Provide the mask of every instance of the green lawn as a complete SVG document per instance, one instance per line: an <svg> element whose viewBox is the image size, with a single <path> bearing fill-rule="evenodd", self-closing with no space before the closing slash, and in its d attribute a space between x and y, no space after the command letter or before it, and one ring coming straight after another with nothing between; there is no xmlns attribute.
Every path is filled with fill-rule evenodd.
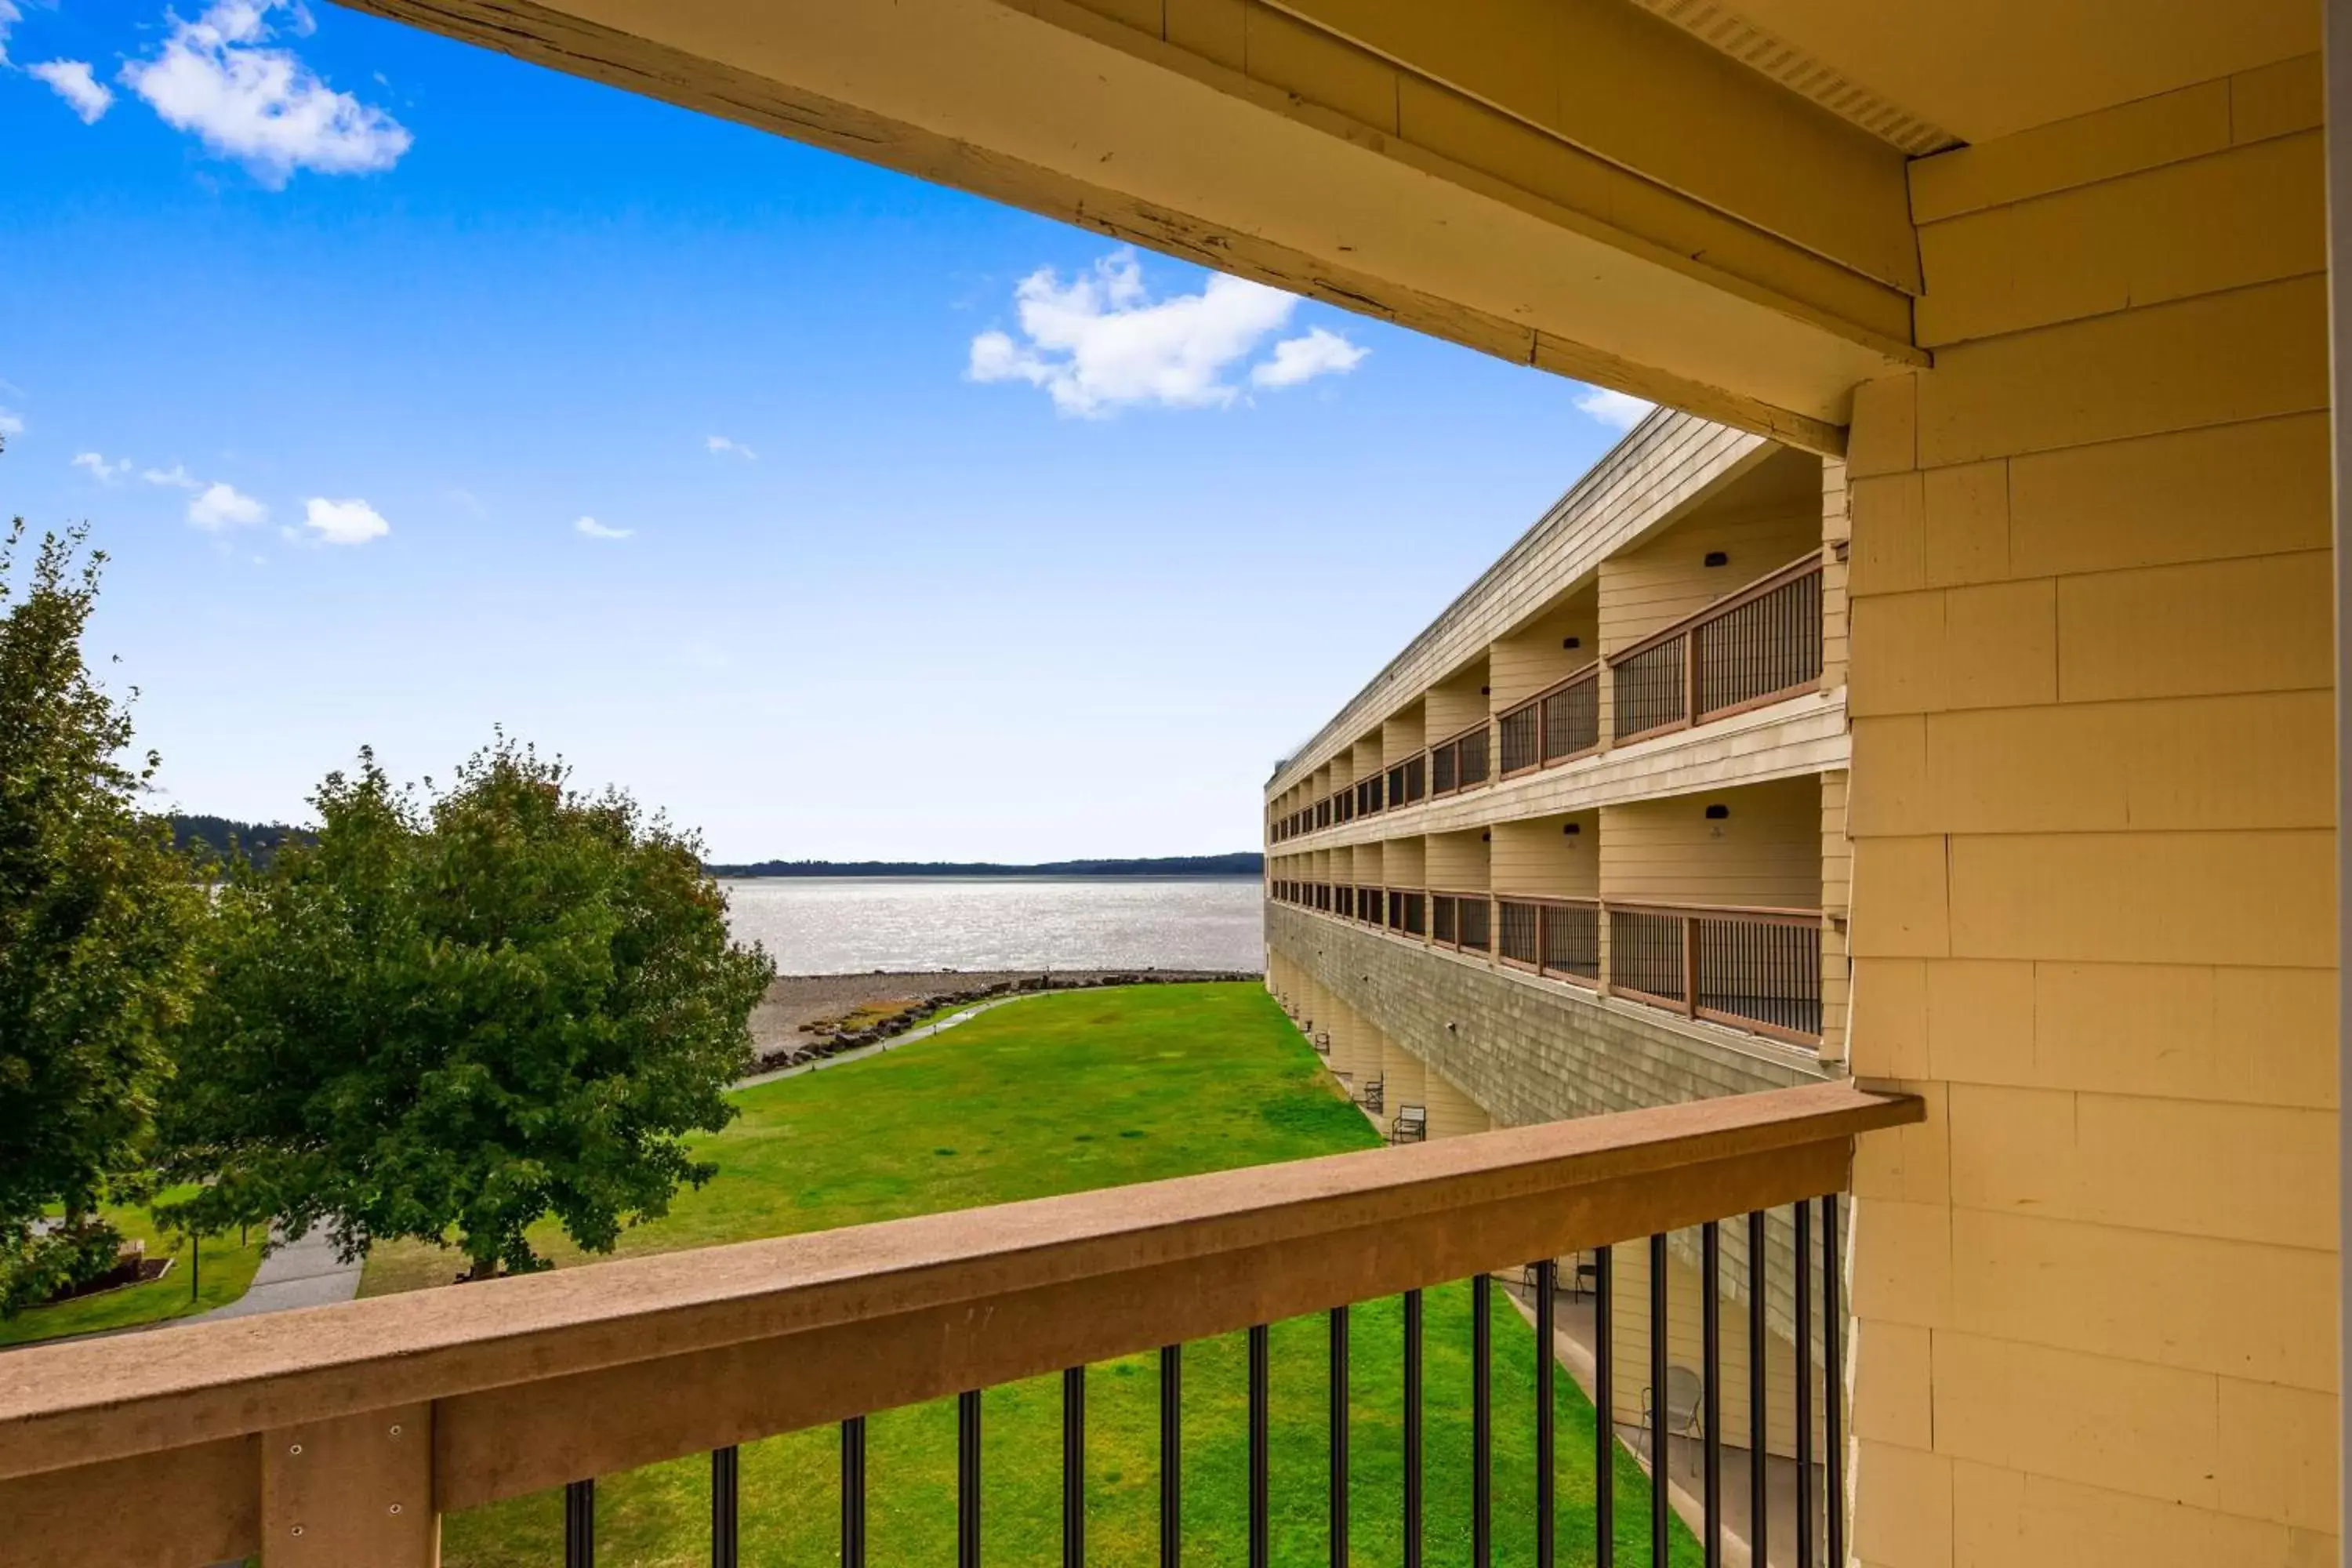
<svg viewBox="0 0 2352 1568"><path fill-rule="evenodd" d="M1330 1088L1311 1051L1259 987L1205 984L1048 994L992 1011L938 1037L851 1064L740 1091L743 1117L700 1145L722 1173L662 1221L628 1234L624 1251L662 1250L792 1233L1370 1146L1378 1141L1363 1117ZM1157 1362L1149 1354L1089 1369L1089 1560L1139 1564L1156 1560ZM1058 1561L1060 1380L1049 1376L985 1394L983 1543L990 1563L1022 1565ZM954 1561L955 1411L944 1402L875 1415L868 1434L870 1561L924 1568ZM1184 1384L1186 1553L1196 1565L1245 1559L1245 1366L1241 1335L1187 1346ZM1273 1329L1273 1504L1276 1562L1325 1563L1327 1327L1319 1315ZM1401 1308L1394 1299L1359 1305L1352 1314L1352 1541L1358 1563L1400 1562ZM743 1450L743 1561L753 1565L823 1565L837 1562L837 1435L830 1429L782 1436ZM1426 1321L1426 1539L1432 1565L1468 1562L1470 1291L1459 1283L1429 1291ZM707 1563L708 1468L699 1458L601 1480L598 1559L608 1566ZM1532 1563L1533 1334L1498 1289L1493 1310L1496 1563ZM561 1559L560 1496L547 1493L449 1518L443 1558L453 1568L534 1568ZM1558 1380L1561 1564L1591 1563L1593 1414L1564 1373ZM362 1290L378 1292L446 1280L457 1265L448 1255L404 1247L372 1259ZM1621 1455L1618 1563L1646 1565L1646 1483ZM1678 1529L1674 1563L1698 1563L1696 1542ZM550 1237L547 1250L567 1264L579 1256Z"/></svg>
<svg viewBox="0 0 2352 1568"><path fill-rule="evenodd" d="M183 1237L160 1234L144 1208L110 1205L101 1211L128 1240L145 1240L150 1257L176 1257L174 1267L160 1280L28 1310L12 1319L0 1319L0 1347L173 1319L223 1306L243 1296L260 1262L259 1237L242 1246L236 1236L205 1237L197 1277L200 1293L192 1297L189 1251Z"/></svg>

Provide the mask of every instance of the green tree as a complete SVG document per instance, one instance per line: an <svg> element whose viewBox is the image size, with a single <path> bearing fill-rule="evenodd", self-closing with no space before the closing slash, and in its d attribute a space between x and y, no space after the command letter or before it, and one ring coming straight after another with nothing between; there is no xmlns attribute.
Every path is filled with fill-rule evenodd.
<svg viewBox="0 0 2352 1568"><path fill-rule="evenodd" d="M127 767L121 759L133 739L130 713L94 680L81 647L106 557L94 552L82 560L83 531L45 535L18 583L26 529L16 520L0 547L0 1314L12 1313L111 1267L120 1239L94 1213L104 1198L137 1195L148 1169L157 1097L170 1077L169 1037L187 1016L197 978L191 943L204 915L204 898L185 861L173 851L167 821L140 810L140 799L158 763L152 752ZM48 1211L62 1210L63 1225L40 1224Z"/></svg>
<svg viewBox="0 0 2352 1568"><path fill-rule="evenodd" d="M716 1168L690 1159L683 1135L721 1128L735 1113L720 1091L750 1064L749 1016L774 973L765 952L730 942L723 893L701 869L700 845L613 791L591 798L570 790L565 769L500 736L437 795L396 790L367 752L355 775L331 774L312 800L321 823L315 843L287 843L266 868L236 867L220 895L209 952L212 977L180 1052L182 1084L165 1120L173 1174L211 1184L167 1213L206 1228L277 1220L293 1236L322 1224L347 1258L382 1238L425 1238L462 1249L476 1279L542 1267L525 1228L551 1214L581 1247L609 1251L625 1225L663 1215L680 1183L701 1184Z"/></svg>

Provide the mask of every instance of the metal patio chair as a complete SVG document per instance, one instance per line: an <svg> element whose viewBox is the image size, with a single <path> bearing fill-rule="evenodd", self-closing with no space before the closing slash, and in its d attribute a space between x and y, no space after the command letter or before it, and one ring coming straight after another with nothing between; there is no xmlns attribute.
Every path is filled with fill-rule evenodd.
<svg viewBox="0 0 2352 1568"><path fill-rule="evenodd" d="M1704 1385L1699 1373L1679 1364L1671 1364L1668 1369L1663 1426L1665 1436L1700 1436L1699 1423ZM1650 1450L1654 1468L1659 1462L1659 1411L1654 1407L1654 1386L1644 1386L1642 1392L1643 1424L1650 1435Z"/></svg>

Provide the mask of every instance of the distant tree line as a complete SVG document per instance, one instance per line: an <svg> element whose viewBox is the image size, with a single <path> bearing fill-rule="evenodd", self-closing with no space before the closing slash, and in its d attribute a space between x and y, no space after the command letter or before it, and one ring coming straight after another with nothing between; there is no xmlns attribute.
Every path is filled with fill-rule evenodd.
<svg viewBox="0 0 2352 1568"><path fill-rule="evenodd" d="M705 868L713 876L730 878L805 877L1161 877L1257 876L1263 873L1264 856L1256 851L1217 855L1159 858L1077 859L1030 864L1011 864L992 862L772 860L744 864L709 864Z"/></svg>
<svg viewBox="0 0 2352 1568"><path fill-rule="evenodd" d="M256 824L209 815L173 814L168 818L173 846L201 865L227 861L240 853L257 868L266 868L287 842L304 845L316 843L316 831L278 823Z"/></svg>

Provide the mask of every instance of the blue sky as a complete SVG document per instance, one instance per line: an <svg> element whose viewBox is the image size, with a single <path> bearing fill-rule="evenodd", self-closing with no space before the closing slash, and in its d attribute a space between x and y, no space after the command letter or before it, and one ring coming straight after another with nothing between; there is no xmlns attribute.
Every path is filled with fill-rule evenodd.
<svg viewBox="0 0 2352 1568"><path fill-rule="evenodd" d="M0 2L0 510L46 527L85 519L112 559L93 642L130 686L172 802L232 816L299 818L318 779L370 742L397 776L441 775L499 724L702 829L717 857L1044 858L1209 852L1255 846L1263 777L1615 439L1625 409L1580 387L1315 304L1286 300L1029 215L331 7Z"/></svg>

